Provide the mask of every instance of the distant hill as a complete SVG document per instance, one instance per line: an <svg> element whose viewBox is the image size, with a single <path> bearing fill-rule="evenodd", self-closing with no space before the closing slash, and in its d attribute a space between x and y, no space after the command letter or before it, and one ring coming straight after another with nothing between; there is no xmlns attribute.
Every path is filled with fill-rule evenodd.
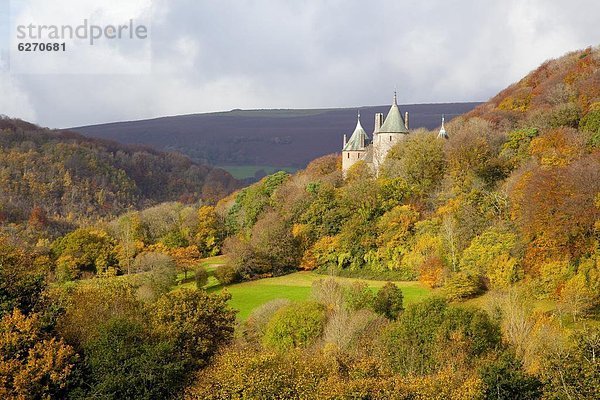
<svg viewBox="0 0 600 400"><path fill-rule="evenodd" d="M29 220L34 224L44 225L46 220L78 223L101 218L111 218L129 209L146 207L160 202L178 200L186 202L200 199L215 201L237 188L240 184L226 171L192 162L189 158L181 154L161 152L146 146L123 145L112 141L88 138L74 132L48 130L24 121L0 117L0 224L19 223Z"/></svg>
<svg viewBox="0 0 600 400"><path fill-rule="evenodd" d="M175 116L144 120L76 127L72 129L85 135L113 140L123 143L148 145L160 150L177 150L189 156L194 160L212 165L255 165L302 168L310 161L320 156L340 151L343 135L354 131L357 108L338 109L276 110L235 110L224 112ZM442 113L447 116L447 120L471 110L481 103L452 103L405 105L400 106L402 112L409 111L410 128L424 127L430 129L439 126ZM360 107L362 123L370 133L376 111L387 113L390 105Z"/></svg>

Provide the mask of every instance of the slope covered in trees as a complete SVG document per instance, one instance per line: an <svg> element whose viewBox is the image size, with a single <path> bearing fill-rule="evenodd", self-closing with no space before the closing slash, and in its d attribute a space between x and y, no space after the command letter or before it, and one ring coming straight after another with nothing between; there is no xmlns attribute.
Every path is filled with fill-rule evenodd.
<svg viewBox="0 0 600 400"><path fill-rule="evenodd" d="M361 162L342 180L338 156L329 156L316 160L305 170L293 175L278 173L223 200L217 208L229 230L224 249L230 254L229 276L234 280L281 273L298 268L317 269L341 274L418 279L433 287L444 287L451 299L472 297L487 290L508 287L518 282L531 286L538 296L556 300L575 317L581 312L592 312L600 303L599 230L600 212L600 50L588 48L547 62L520 81L466 115L458 117L448 124L449 140L438 139L433 131L417 130L390 152L379 176L375 177Z"/></svg>
<svg viewBox="0 0 600 400"><path fill-rule="evenodd" d="M0 217L3 223L20 223L26 221L36 230L51 222L65 222L92 221L97 219L114 217L131 208L140 208L166 201L177 200L187 202L201 200L214 202L235 188L238 183L225 171L193 163L187 157L174 153L163 153L143 147L127 146L104 140L89 139L72 132L47 130L22 121L1 118L0 125Z"/></svg>

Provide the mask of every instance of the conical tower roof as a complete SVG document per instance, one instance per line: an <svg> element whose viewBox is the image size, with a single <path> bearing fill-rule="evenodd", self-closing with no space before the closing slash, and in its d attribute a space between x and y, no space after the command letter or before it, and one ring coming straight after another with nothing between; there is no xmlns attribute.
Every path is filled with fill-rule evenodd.
<svg viewBox="0 0 600 400"><path fill-rule="evenodd" d="M360 120L360 111L358 114L357 123L356 127L350 138L344 147L342 151L349 151L364 150L366 142L370 138L362 126Z"/></svg>
<svg viewBox="0 0 600 400"><path fill-rule="evenodd" d="M444 125L444 121L445 119L443 114L442 116L442 124L440 130L438 134L438 138L448 139L449 137L445 129Z"/></svg>
<svg viewBox="0 0 600 400"><path fill-rule="evenodd" d="M377 133L409 133L397 104L397 100L396 93L394 93L394 98L393 103L387 115L383 124Z"/></svg>

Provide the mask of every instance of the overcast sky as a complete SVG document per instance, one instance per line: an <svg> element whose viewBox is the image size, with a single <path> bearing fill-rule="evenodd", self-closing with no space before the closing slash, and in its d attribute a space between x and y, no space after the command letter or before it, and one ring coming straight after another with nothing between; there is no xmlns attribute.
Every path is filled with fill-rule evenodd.
<svg viewBox="0 0 600 400"><path fill-rule="evenodd" d="M400 103L484 101L548 59L558 57L569 51L600 44L600 0L441 0L437 1L293 0L152 0L151 44L152 52L151 72L120 74L18 74L5 66L0 72L0 114L26 119L49 127L61 127L171 115L236 109L348 107L388 104L395 89ZM6 56L7 30L8 0L0 0L0 50ZM12 0L32 6L52 4L52 0ZM13 5L11 15L22 9ZM49 9L48 13L65 11Z"/></svg>

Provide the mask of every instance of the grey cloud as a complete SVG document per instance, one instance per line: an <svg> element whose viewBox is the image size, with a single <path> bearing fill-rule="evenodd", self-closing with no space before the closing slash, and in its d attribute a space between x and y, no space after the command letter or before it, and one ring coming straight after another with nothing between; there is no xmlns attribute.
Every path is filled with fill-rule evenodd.
<svg viewBox="0 0 600 400"><path fill-rule="evenodd" d="M567 2L556 0L467 1L451 0L427 1L291 1L239 1L155 0L152 34L153 54L152 74L126 75L60 75L52 77L30 75L0 76L0 86L20 102L9 109L14 116L35 117L40 124L57 127L176 114L244 108L324 107L351 106L388 103L394 89L398 90L400 102L408 103L485 100L547 59L600 42L600 32L596 27L600 4L593 0Z"/></svg>

